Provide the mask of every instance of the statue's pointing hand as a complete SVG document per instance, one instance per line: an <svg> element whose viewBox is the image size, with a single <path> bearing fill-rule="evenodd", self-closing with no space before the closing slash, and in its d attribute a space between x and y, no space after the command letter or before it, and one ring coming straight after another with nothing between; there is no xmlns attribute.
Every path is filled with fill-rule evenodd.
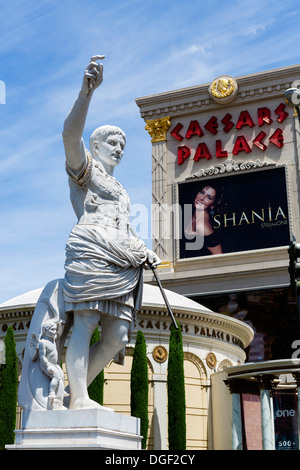
<svg viewBox="0 0 300 470"><path fill-rule="evenodd" d="M88 65L85 70L82 87L83 92L88 95L101 85L103 78L103 64L97 62L98 60L102 60L106 57L103 55L96 55L91 57L91 59Z"/></svg>

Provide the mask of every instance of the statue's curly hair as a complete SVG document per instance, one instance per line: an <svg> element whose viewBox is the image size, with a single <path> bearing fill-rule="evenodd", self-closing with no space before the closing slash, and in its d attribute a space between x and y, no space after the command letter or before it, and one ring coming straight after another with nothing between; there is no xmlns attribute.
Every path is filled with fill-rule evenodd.
<svg viewBox="0 0 300 470"><path fill-rule="evenodd" d="M123 138L125 143L126 141L126 136L123 130L116 126L108 125L103 125L94 130L91 135L90 138L89 145L90 143L90 149L92 149L93 143L94 141L98 139L102 141L110 135L121 135Z"/></svg>

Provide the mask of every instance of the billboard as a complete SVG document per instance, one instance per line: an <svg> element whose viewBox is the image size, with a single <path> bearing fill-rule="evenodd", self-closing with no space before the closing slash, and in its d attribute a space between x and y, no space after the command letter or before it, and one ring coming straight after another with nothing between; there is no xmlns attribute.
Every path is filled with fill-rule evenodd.
<svg viewBox="0 0 300 470"><path fill-rule="evenodd" d="M191 258L266 249L289 245L290 241L289 212L287 193L286 167L282 166L257 170L238 172L233 174L208 178L190 179L178 184L177 189L178 207L180 212L177 224L178 232L179 259Z"/></svg>
<svg viewBox="0 0 300 470"><path fill-rule="evenodd" d="M298 413L297 396L295 390L290 390L284 389L282 390L276 390L272 392L273 399L274 419L275 443L275 450L299 450L298 437Z"/></svg>

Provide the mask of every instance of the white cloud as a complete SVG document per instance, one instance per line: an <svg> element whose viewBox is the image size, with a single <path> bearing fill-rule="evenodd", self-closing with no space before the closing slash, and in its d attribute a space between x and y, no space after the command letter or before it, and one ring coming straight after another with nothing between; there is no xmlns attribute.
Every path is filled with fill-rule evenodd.
<svg viewBox="0 0 300 470"><path fill-rule="evenodd" d="M255 24L257 25L253 25L247 28L245 32L245 35L255 35L260 32L264 32L266 30L267 26L264 24Z"/></svg>

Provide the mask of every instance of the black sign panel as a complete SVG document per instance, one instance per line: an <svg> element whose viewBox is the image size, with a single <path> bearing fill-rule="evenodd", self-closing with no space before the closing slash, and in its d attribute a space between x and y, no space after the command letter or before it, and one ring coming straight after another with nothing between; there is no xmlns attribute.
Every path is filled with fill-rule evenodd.
<svg viewBox="0 0 300 470"><path fill-rule="evenodd" d="M218 177L192 180L178 184L179 213L179 255L180 259L246 251L265 249L288 245L290 241L290 234L285 167L277 167L270 169L240 173Z"/></svg>
<svg viewBox="0 0 300 470"><path fill-rule="evenodd" d="M274 419L275 441L275 450L299 450L298 437L298 415L297 398L295 390L282 390L280 391L274 391L273 394Z"/></svg>

